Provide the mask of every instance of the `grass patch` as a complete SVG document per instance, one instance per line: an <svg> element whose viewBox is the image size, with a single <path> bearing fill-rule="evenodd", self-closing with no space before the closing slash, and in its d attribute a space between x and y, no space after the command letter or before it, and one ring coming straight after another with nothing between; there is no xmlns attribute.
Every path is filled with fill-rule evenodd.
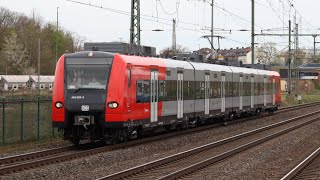
<svg viewBox="0 0 320 180"><path fill-rule="evenodd" d="M23 103L20 101L15 100L15 101L6 100L4 112L4 118L3 115L3 105L4 104L0 103L0 140L1 144L9 144L28 141L32 141L40 139L49 139L58 135L57 130L52 128L51 115L51 101L40 101L39 106L38 105L37 97L32 100L24 101ZM3 132L3 119L5 123L4 129L5 133ZM3 135L4 133L4 143L3 140Z"/></svg>
<svg viewBox="0 0 320 180"><path fill-rule="evenodd" d="M307 103L318 102L320 101L320 94L302 94L302 97L301 104ZM288 102L286 97L288 96L286 95L281 95L282 105L283 106L295 105L299 104L298 97L294 95L292 95L294 99L293 98L293 102L292 104L288 104L290 103Z"/></svg>

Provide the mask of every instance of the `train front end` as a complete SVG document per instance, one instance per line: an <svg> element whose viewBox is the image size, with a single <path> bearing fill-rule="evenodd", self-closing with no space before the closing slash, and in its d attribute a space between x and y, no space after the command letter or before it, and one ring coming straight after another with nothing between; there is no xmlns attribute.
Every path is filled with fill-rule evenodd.
<svg viewBox="0 0 320 180"><path fill-rule="evenodd" d="M70 140L75 144L78 144L80 140L87 140L91 142L103 138L105 118L106 100L109 78L114 55L112 54L101 52L80 52L62 56L59 60L56 68L54 85L52 107L52 118L53 126L63 130L65 139Z"/></svg>

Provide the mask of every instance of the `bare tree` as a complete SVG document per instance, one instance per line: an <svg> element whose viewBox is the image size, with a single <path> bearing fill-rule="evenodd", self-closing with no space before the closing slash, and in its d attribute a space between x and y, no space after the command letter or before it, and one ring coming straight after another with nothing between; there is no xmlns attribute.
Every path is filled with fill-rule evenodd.
<svg viewBox="0 0 320 180"><path fill-rule="evenodd" d="M182 45L178 45L177 44L176 49L174 52L171 47L166 48L160 51L160 57L167 58L174 56L177 54L182 53L189 52L190 50L186 47L180 46Z"/></svg>
<svg viewBox="0 0 320 180"><path fill-rule="evenodd" d="M269 65L272 64L280 64L282 63L277 50L274 43L269 42L267 43L263 43L261 47L257 49L257 56L256 54L257 59L260 63Z"/></svg>
<svg viewBox="0 0 320 180"><path fill-rule="evenodd" d="M74 36L73 34L73 52L75 52L83 50L84 43L86 39L85 37L75 34Z"/></svg>

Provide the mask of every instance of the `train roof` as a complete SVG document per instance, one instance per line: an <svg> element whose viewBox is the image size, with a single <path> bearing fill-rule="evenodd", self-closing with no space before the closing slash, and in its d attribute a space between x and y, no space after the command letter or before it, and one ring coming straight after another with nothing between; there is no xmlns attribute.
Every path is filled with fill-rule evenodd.
<svg viewBox="0 0 320 180"><path fill-rule="evenodd" d="M65 57L68 58L75 58L92 57L102 58L106 57L109 58L114 56L116 54L106 52L98 51L80 51L82 52L71 53L65 54Z"/></svg>
<svg viewBox="0 0 320 180"><path fill-rule="evenodd" d="M229 72L231 73L232 71L229 66L218 65L214 64L200 63L194 62L190 62L190 64L192 64L195 68L197 70L207 70L211 71L215 70L213 71L225 72Z"/></svg>
<svg viewBox="0 0 320 180"><path fill-rule="evenodd" d="M270 76L274 75L275 76L279 76L279 73L275 71L271 71L265 70L256 69L241 67L228 66L215 64L204 63L192 62L177 60L170 59L166 59L151 57L146 57L127 55L125 55L115 54L118 55L124 60L128 63L130 63L140 65L151 65L164 66L168 68L178 68L189 69L193 69L193 67L197 70L205 70L212 71L229 72L251 74L264 74Z"/></svg>

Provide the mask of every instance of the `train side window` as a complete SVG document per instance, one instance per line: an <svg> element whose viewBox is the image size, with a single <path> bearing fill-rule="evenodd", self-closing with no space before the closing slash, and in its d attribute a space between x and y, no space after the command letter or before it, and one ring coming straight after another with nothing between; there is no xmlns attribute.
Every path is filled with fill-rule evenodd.
<svg viewBox="0 0 320 180"><path fill-rule="evenodd" d="M215 82L210 82L210 89L211 95L210 93L210 98L214 98L215 96L215 92L216 94L215 90L216 92L215 87Z"/></svg>
<svg viewBox="0 0 320 180"><path fill-rule="evenodd" d="M231 90L231 86L230 88L231 84L231 82L227 82L225 83L226 89L226 94L225 92L226 96L226 97L230 97L231 95L230 96L231 92L230 94Z"/></svg>
<svg viewBox="0 0 320 180"><path fill-rule="evenodd" d="M201 93L200 91L201 94L200 95L201 97L199 98L204 99L205 99L205 82L200 82L200 89Z"/></svg>
<svg viewBox="0 0 320 180"><path fill-rule="evenodd" d="M128 85L129 88L131 85L131 69L127 69Z"/></svg>
<svg viewBox="0 0 320 180"><path fill-rule="evenodd" d="M239 94L241 95L239 96L244 96L244 82L241 82L240 87L241 85L240 89L241 87L241 90Z"/></svg>
<svg viewBox="0 0 320 180"><path fill-rule="evenodd" d="M194 99L195 91L195 83L196 82L192 81L187 82L189 83L189 93L190 91L189 95L191 101L192 100Z"/></svg>
<svg viewBox="0 0 320 180"><path fill-rule="evenodd" d="M233 96L235 97L239 96L239 86L238 82L233 82L233 88L234 92Z"/></svg>
<svg viewBox="0 0 320 180"><path fill-rule="evenodd" d="M256 81L254 89L256 97L257 96L259 95L259 83L257 82Z"/></svg>
<svg viewBox="0 0 320 180"><path fill-rule="evenodd" d="M143 85L144 87L143 81L139 80L138 79L136 86L136 103L143 103L144 101L144 95L143 88L144 90Z"/></svg>
<svg viewBox="0 0 320 180"><path fill-rule="evenodd" d="M143 87L144 101L145 102L150 102L150 81L148 80L144 80L146 81L143 81L144 86Z"/></svg>
<svg viewBox="0 0 320 180"><path fill-rule="evenodd" d="M220 82L216 82L217 91L216 98L220 98L221 96L221 83Z"/></svg>
<svg viewBox="0 0 320 180"><path fill-rule="evenodd" d="M269 94L272 95L272 83L269 83Z"/></svg>
<svg viewBox="0 0 320 180"><path fill-rule="evenodd" d="M183 81L183 99L185 100L189 100L190 98L190 85L189 81Z"/></svg>
<svg viewBox="0 0 320 180"><path fill-rule="evenodd" d="M159 101L165 101L166 99L166 87L165 83L167 82L163 81L159 81Z"/></svg>
<svg viewBox="0 0 320 180"><path fill-rule="evenodd" d="M233 97L233 82L229 82L229 97Z"/></svg>
<svg viewBox="0 0 320 180"><path fill-rule="evenodd" d="M244 85L244 96L248 96L248 91L247 93L248 89L248 82L245 82Z"/></svg>
<svg viewBox="0 0 320 180"><path fill-rule="evenodd" d="M213 86L213 82L209 82L209 98L214 98L214 93L213 90L214 92Z"/></svg>
<svg viewBox="0 0 320 180"><path fill-rule="evenodd" d="M229 96L232 97L233 97L234 93L234 89L235 91L234 87L235 89L234 82L229 82Z"/></svg>
<svg viewBox="0 0 320 180"><path fill-rule="evenodd" d="M246 82L246 96L250 96L251 90L251 83L250 82Z"/></svg>
<svg viewBox="0 0 320 180"><path fill-rule="evenodd" d="M196 93L196 99L201 99L201 82L199 81L194 82L196 83L196 88L195 91L196 89L195 95Z"/></svg>
<svg viewBox="0 0 320 180"><path fill-rule="evenodd" d="M173 80L169 80L167 81L166 82L166 101L173 101L177 100L177 81Z"/></svg>
<svg viewBox="0 0 320 180"><path fill-rule="evenodd" d="M225 97L229 97L229 86L228 83L230 82L225 82Z"/></svg>
<svg viewBox="0 0 320 180"><path fill-rule="evenodd" d="M268 94L271 95L272 93L272 86L270 85L272 85L269 81L268 86Z"/></svg>

